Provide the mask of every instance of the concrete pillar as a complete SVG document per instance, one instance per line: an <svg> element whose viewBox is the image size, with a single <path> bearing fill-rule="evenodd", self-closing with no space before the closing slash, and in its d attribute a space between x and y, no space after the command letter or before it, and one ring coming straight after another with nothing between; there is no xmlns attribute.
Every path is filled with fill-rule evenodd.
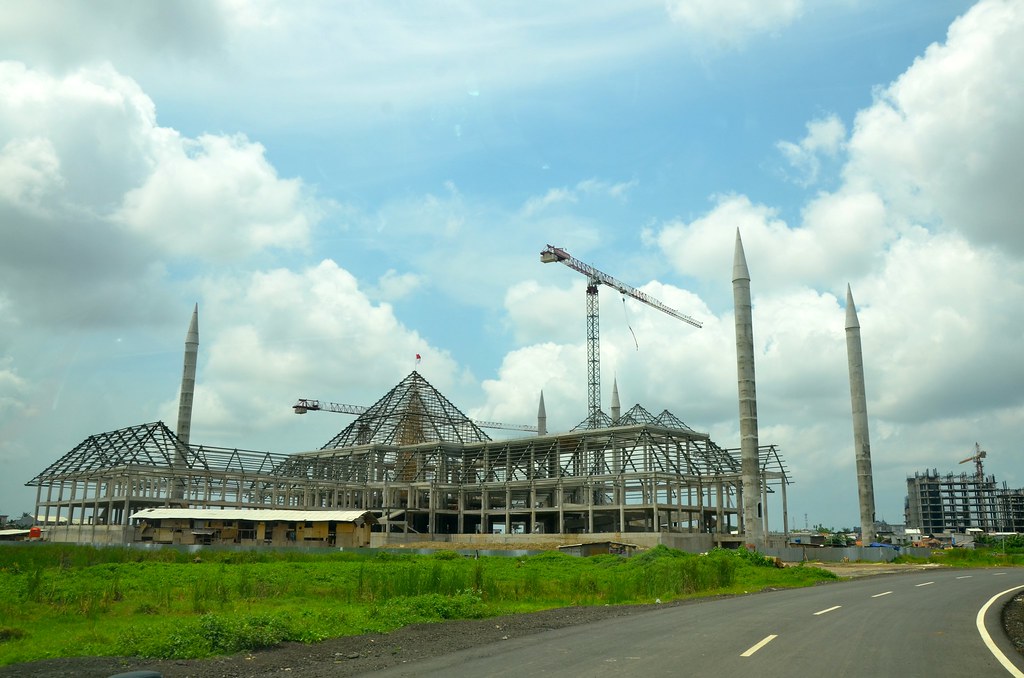
<svg viewBox="0 0 1024 678"><path fill-rule="evenodd" d="M195 386L195 379L199 340L198 325L198 304L196 304L192 315L185 342L185 351L176 435L184 443L188 445L190 438L190 430L192 409Z"/></svg>
<svg viewBox="0 0 1024 678"><path fill-rule="evenodd" d="M867 546L874 538L875 532L874 525L875 515L868 421L866 407L866 396L860 327L850 287L848 284L846 302L846 335L853 422L854 445L861 523L862 545Z"/></svg>
<svg viewBox="0 0 1024 678"><path fill-rule="evenodd" d="M544 400L543 391L541 391L540 396L538 410L537 421L538 435L542 436L547 434L546 421L546 412Z"/></svg>
<svg viewBox="0 0 1024 678"><path fill-rule="evenodd" d="M757 505L761 494L760 489L758 454L759 449L754 362L754 352L750 279L739 232L737 229L734 255L733 282L736 334L740 430L741 444L741 470L743 489L743 528L746 541L757 546L763 545L763 534L758 515Z"/></svg>

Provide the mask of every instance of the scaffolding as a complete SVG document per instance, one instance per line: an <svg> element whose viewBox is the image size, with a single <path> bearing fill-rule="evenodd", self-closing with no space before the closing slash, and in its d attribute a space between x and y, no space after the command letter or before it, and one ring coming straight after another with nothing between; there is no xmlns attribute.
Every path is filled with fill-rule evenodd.
<svg viewBox="0 0 1024 678"><path fill-rule="evenodd" d="M493 441L415 371L319 450L286 455L182 443L161 421L91 436L26 484L37 487L37 514L44 523L78 525L79 541L97 541L99 532L120 533L129 540L129 517L140 509L153 507L343 509L372 510L386 529L437 535L468 534L560 534L616 532L741 534L742 483L739 450L726 450L667 411L655 416L637 405L618 418L616 425ZM791 479L777 446L760 447L762 521L767 525L769 496L781 491L784 530L788 531L785 490Z"/></svg>
<svg viewBox="0 0 1024 678"><path fill-rule="evenodd" d="M908 489L905 506L906 526L921 529L924 534L949 533L962 533L971 528L989 532L1024 532L1024 491L1008 489L1006 483L998 484L994 476L962 473L940 475L935 468L906 477Z"/></svg>

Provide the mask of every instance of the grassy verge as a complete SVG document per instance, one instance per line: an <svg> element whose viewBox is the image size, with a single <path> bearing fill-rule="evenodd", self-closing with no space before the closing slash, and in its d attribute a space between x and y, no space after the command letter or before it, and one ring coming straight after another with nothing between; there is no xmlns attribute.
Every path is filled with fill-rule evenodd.
<svg viewBox="0 0 1024 678"><path fill-rule="evenodd" d="M202 657L270 646L283 641L312 642L343 635L388 631L411 623L484 617L574 605L635 604L697 596L809 585L835 576L815 567L776 568L756 553L716 550L701 556L659 547L627 559L612 556L578 558L555 552L520 558L501 557L465 558L451 551L428 556L381 553L371 556L341 553L315 555L295 552L203 552L201 562L181 552L38 544L28 548L0 546L0 665L64 656L115 655L173 658Z"/></svg>

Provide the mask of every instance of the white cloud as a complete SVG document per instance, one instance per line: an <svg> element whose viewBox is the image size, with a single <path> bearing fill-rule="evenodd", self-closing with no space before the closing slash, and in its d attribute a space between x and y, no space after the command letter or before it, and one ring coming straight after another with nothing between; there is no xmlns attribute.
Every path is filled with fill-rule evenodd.
<svg viewBox="0 0 1024 678"><path fill-rule="evenodd" d="M909 218L940 228L958 230L980 243L1005 245L1020 255L1024 252L1024 229L1020 228L1018 215L1024 212L1024 193L1018 189L1020 158L1024 156L1024 92L1019 75L1024 65L1024 4L1002 0L985 0L952 24L945 44L934 44L893 84L878 91L873 105L857 114L849 146L850 160L844 175L848 184L876 191L893 209Z"/></svg>
<svg viewBox="0 0 1024 678"><path fill-rule="evenodd" d="M974 249L959 236L929 236L919 231L915 237L906 237L893 247L879 276L855 285L853 292L859 308L866 355L871 355L873 388L878 407L876 414L892 422L936 421L1023 402L1019 386L1024 380L1024 365L1019 359L1019 321L1000 309L1024 307L1024 265L992 251Z"/></svg>
<svg viewBox="0 0 1024 678"><path fill-rule="evenodd" d="M0 9L0 41L7 54L60 69L116 56L127 61L166 58L186 59L215 52L223 38L224 22L219 4L202 0L185 0L166 5L117 0L103 3L68 3L57 0L38 0L30 3L5 3ZM49 35L50 40L39 40L41 34Z"/></svg>
<svg viewBox="0 0 1024 678"><path fill-rule="evenodd" d="M134 318L159 318L168 290L158 287L167 274L166 259L235 259L267 249L304 247L309 232L327 206L317 202L299 180L280 179L265 158L263 147L238 136L205 135L193 140L156 123L155 105L136 83L107 65L80 68L58 76L14 62L0 62L0 221L6 224L4 247L0 249L0 284L14 317L44 319L45 323L102 325ZM64 290L57 296L44 291L56 284Z"/></svg>
<svg viewBox="0 0 1024 678"><path fill-rule="evenodd" d="M12 366L12 360L8 358L0 358L0 416L11 412L18 413L28 409L29 405L26 399L28 388L27 382L17 374L16 370Z"/></svg>
<svg viewBox="0 0 1024 678"><path fill-rule="evenodd" d="M817 182L821 168L821 156L834 158L842 148L846 133L845 127L838 116L832 115L825 118L808 122L806 136L797 143L786 141L778 141L776 146L793 169L798 174L792 179L800 185L806 187Z"/></svg>
<svg viewBox="0 0 1024 678"><path fill-rule="evenodd" d="M515 350L505 355L496 379L485 380L482 385L486 399L484 404L472 410L472 416L485 420L513 423L536 423L540 393L544 392L548 431L567 430L586 417L585 374L585 352L578 346L542 343Z"/></svg>
<svg viewBox="0 0 1024 678"><path fill-rule="evenodd" d="M38 138L10 140L0 151L0 201L7 202L18 208L37 212L45 210L44 201L51 200L64 183L60 173L60 162L50 140Z"/></svg>
<svg viewBox="0 0 1024 678"><path fill-rule="evenodd" d="M567 188L552 188L543 196L529 198L523 206L522 211L524 217L531 217L543 211L553 205L578 202L578 198L575 192Z"/></svg>
<svg viewBox="0 0 1024 678"><path fill-rule="evenodd" d="M414 355L424 354L424 362L418 369L444 391L454 385L457 372L455 362L444 350L430 345L418 333L403 326L388 304L371 304L352 275L329 259L301 271L278 269L253 273L245 277L212 277L202 282L204 304L200 309L200 361L194 410L193 439L217 444L240 431L249 431L246 441L233 444L254 446L262 433L295 431L295 439L320 444L348 423L343 418L324 415L328 420L299 421L288 408L298 397L309 397L367 406L380 397L382 384L396 384L414 368ZM163 404L164 417L173 418L177 403L176 398ZM318 431L324 440L307 431Z"/></svg>
<svg viewBox="0 0 1024 678"><path fill-rule="evenodd" d="M754 36L773 33L791 24L801 16L805 4L804 0L667 0L666 8L671 19L687 31L694 41L716 47L739 47Z"/></svg>
<svg viewBox="0 0 1024 678"><path fill-rule="evenodd" d="M264 156L264 148L242 136L223 136L203 135L195 140L171 138L153 154L154 167L143 184L125 195L123 207L114 217L117 221L157 242L162 250L173 255L186 255L217 260L241 258L270 247L289 249L306 247L310 229L320 216L317 206L304 196L302 181L280 179Z"/></svg>
<svg viewBox="0 0 1024 678"><path fill-rule="evenodd" d="M515 340L521 344L548 341L564 341L574 339L578 334L579 327L566 319L579 315L582 321L582 310L584 306L585 287L581 277L565 288L543 285L532 279L516 283L509 287L505 294L504 305L507 321L515 336Z"/></svg>
<svg viewBox="0 0 1024 678"><path fill-rule="evenodd" d="M551 188L542 196L534 196L527 199L521 209L521 215L525 218L532 218L547 211L554 206L575 205L580 203L582 199L598 200L602 198L610 198L617 201L625 201L630 191L640 184L636 179L626 182L610 183L606 181L594 178L579 181L574 187L565 187Z"/></svg>
<svg viewBox="0 0 1024 678"><path fill-rule="evenodd" d="M393 302L409 296L423 284L422 277L413 273L399 273L393 269L389 269L379 279L375 288L367 292L381 301Z"/></svg>
<svg viewBox="0 0 1024 678"><path fill-rule="evenodd" d="M1018 257L1024 246L1016 216L1022 212L1021 192L1012 187L1024 140L1024 90L1015 74L1024 63L1024 5L986 0L955 22L945 45L934 45L892 85L879 91L873 104L859 113L845 149L849 154L838 191L819 194L804 205L800 224L786 224L771 207L754 204L744 196L722 196L705 216L666 224L651 235L679 271L727 284L723 273L737 227L741 230L752 278L761 441L779 443L797 471L797 482L834 482L835 473L852 473L841 291L851 281L862 327L877 495L884 518L899 521L896 499L904 496L904 476L927 467L954 468L976 438L988 439L991 446L1007 449L1022 424L1024 367L1019 359L1019 318L1005 310L1024 307L1024 265ZM809 178L817 178L818 160L844 149L841 125L830 118L809 124L806 139L782 148ZM853 481L835 491L856 501ZM730 426L712 426L726 437ZM1009 254L991 247L991 243L1007 246Z"/></svg>

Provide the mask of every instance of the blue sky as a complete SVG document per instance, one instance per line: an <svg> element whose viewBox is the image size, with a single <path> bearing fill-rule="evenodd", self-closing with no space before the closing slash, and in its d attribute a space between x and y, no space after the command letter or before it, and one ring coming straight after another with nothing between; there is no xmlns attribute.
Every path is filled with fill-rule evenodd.
<svg viewBox="0 0 1024 678"><path fill-rule="evenodd" d="M726 447L739 446L731 286L732 244L740 228L752 277L761 442L779 444L792 470L790 522L850 526L858 519L844 330L844 289L851 283L862 326L878 518L901 523L906 475L929 468L960 472L976 441L989 451L987 470L1016 488L1024 485L1018 433L1022 426L1024 255L1019 160L1024 150L1024 2L766 0L550 3L225 2L0 3L0 463L0 512L31 510L35 492L22 484L91 434L155 420L174 422L185 331L193 303L199 303L201 344L192 440L213 445L288 452L317 448L350 421L343 415L294 416L288 406L299 396L370 405L415 367L464 411L481 419L529 423L543 388L551 429L568 429L586 415L584 278L567 268L540 265L538 252L549 242L705 323L700 331L604 290L601 328L605 407L615 376L624 405L669 410Z"/></svg>

